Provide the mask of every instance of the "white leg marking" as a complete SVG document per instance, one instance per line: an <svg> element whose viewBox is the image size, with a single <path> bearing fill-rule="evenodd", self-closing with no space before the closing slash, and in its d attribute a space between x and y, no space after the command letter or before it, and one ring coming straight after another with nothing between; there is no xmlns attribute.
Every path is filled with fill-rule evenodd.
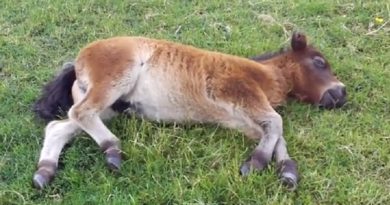
<svg viewBox="0 0 390 205"><path fill-rule="evenodd" d="M284 160L289 160L290 158L290 157L287 150L286 142L283 136L281 136L278 141L275 147L274 153L275 153L276 162L280 162Z"/></svg>
<svg viewBox="0 0 390 205"><path fill-rule="evenodd" d="M69 142L75 135L79 130L77 124L69 120L63 120L61 121L53 121L48 124L45 129L45 136L43 148L42 148L39 161L48 160L57 164L59 156L65 144Z"/></svg>
<svg viewBox="0 0 390 205"><path fill-rule="evenodd" d="M283 129L282 120L281 116L275 112L263 119L261 123L262 129L263 127L264 136L260 141L259 145L256 148L257 151L261 151L265 156L267 159L271 160L274 149L276 144L283 133Z"/></svg>
<svg viewBox="0 0 390 205"><path fill-rule="evenodd" d="M43 148L42 148L38 165L38 168L34 175L33 179L33 183L36 188L42 189L51 181L55 174L57 168L59 156L65 144L69 142L77 132L79 129L77 125L73 122L69 120L63 120L61 121L53 121L48 124L45 130L45 136Z"/></svg>

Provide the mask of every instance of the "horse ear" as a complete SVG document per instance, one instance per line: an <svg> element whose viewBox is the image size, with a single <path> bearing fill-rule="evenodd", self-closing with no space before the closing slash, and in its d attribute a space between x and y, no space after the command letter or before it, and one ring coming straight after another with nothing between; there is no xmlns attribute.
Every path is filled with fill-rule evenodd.
<svg viewBox="0 0 390 205"><path fill-rule="evenodd" d="M292 36L291 43L291 45L294 51L300 51L305 49L307 45L306 36L302 33L298 32L294 32Z"/></svg>

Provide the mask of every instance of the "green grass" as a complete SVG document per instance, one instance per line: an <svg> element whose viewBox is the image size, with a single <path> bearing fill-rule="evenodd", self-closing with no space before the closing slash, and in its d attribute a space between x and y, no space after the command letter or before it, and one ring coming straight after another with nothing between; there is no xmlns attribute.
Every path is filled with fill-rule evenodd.
<svg viewBox="0 0 390 205"><path fill-rule="evenodd" d="M341 0L299 1L225 1L221 0L193 1L124 1L118 0L70 1L1 0L0 12L0 204L179 204L188 203L203 204L207 203L250 204L390 204L390 24L380 27L390 19L390 4L386 1L347 1ZM85 134L75 139L61 157L59 173L49 188L40 192L32 188L31 180L43 141L43 124L35 120L30 108L40 91L41 86L57 73L63 62L74 58L81 47L94 40L117 35L139 35L166 39L241 56L252 56L287 45L286 41L291 30L301 30L306 32L312 41L328 58L339 77L347 86L350 102L342 109L326 111L291 101L280 110L284 120L284 133L291 156L298 161L302 179L296 192L288 192L278 182L273 163L264 172L243 178L238 175L239 166L256 144L244 138L241 133L212 125L164 125L138 119L119 117L107 124L121 140L126 158L120 175L111 174L105 166L104 158L95 143ZM384 23L375 22L375 17L383 17ZM378 28L371 36L365 34Z"/></svg>

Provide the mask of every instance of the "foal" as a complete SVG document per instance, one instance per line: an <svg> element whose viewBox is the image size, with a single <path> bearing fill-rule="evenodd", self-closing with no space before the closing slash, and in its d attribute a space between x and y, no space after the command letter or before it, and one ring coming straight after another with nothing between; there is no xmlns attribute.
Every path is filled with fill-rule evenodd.
<svg viewBox="0 0 390 205"><path fill-rule="evenodd" d="M253 170L263 170L271 160L273 155L276 159L279 178L291 189L296 189L298 181L297 163L290 159L283 136L282 118L273 108L284 102L288 95L303 101L328 108L341 107L346 101L345 86L333 76L328 62L318 50L307 44L305 34L294 33L291 40L291 48L269 57L256 57L251 60L230 55L198 49L193 47L167 41L136 37L119 37L93 42L80 51L74 66L70 64L62 73L46 86L42 96L35 105L35 112L44 119L53 120L61 109L67 111L69 119L51 121L45 129L45 138L37 169L33 178L34 187L43 189L54 178L60 153L66 143L70 141L82 129L94 139L104 153L109 168L115 170L120 169L121 155L119 139L104 125L102 120L111 118L118 112L123 111L156 121L215 123L231 128L239 129L249 137L258 141L258 145L248 159L242 164L240 171L242 175L247 175Z"/></svg>

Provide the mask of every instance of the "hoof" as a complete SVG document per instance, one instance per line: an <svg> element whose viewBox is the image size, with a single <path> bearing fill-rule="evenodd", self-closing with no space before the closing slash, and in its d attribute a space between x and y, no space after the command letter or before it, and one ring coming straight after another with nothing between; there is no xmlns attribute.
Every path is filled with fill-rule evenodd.
<svg viewBox="0 0 390 205"><path fill-rule="evenodd" d="M246 176L250 174L252 170L259 171L265 169L268 164L270 160L266 157L264 153L260 151L255 151L248 159L248 160L244 162L242 166L240 168L240 173L242 176Z"/></svg>
<svg viewBox="0 0 390 205"><path fill-rule="evenodd" d="M40 189L41 190L49 184L51 180L49 176L43 175L39 173L35 173L33 179L33 185L36 189Z"/></svg>
<svg viewBox="0 0 390 205"><path fill-rule="evenodd" d="M246 176L250 174L251 170L251 169L250 165L246 162L240 167L240 175L242 176Z"/></svg>
<svg viewBox="0 0 390 205"><path fill-rule="evenodd" d="M42 190L45 187L51 182L54 177L56 169L56 164L52 162L48 161L40 161L38 165L38 169L35 173L33 177L33 186L38 189Z"/></svg>
<svg viewBox="0 0 390 205"><path fill-rule="evenodd" d="M291 191L297 190L296 189L298 185L299 177L298 173L297 166L296 162L292 160L285 160L283 161L278 163L278 167L277 168L279 175L279 177L283 185L284 185Z"/></svg>
<svg viewBox="0 0 390 205"><path fill-rule="evenodd" d="M121 162L121 155L120 150L116 149L111 149L107 151L106 152L106 160L107 166L108 166L110 170L117 172L120 170Z"/></svg>
<svg viewBox="0 0 390 205"><path fill-rule="evenodd" d="M113 171L117 172L120 170L121 162L121 152L119 148L119 142L109 141L105 141L99 146L101 146L101 150L105 153L106 161L106 163L110 170Z"/></svg>
<svg viewBox="0 0 390 205"><path fill-rule="evenodd" d="M282 184L286 186L288 190L293 191L297 189L298 185L298 180L297 176L294 175L290 173L284 173L280 178L280 179L282 183Z"/></svg>

